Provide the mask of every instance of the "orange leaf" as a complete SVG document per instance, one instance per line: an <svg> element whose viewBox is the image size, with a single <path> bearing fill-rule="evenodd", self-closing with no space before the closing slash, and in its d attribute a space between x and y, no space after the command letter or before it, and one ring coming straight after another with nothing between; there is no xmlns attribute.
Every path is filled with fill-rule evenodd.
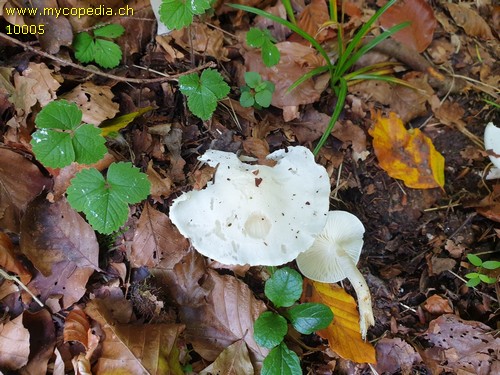
<svg viewBox="0 0 500 375"><path fill-rule="evenodd" d="M341 357L359 363L376 363L376 356L374 347L369 343L362 340L360 332L359 320L359 316L354 298L345 292L344 289L335 284L325 284L305 279L304 284L304 293L301 299L302 302L316 302L325 304L333 311L334 318L331 324L327 328L316 332L323 338L328 339L330 348Z"/></svg>
<svg viewBox="0 0 500 375"><path fill-rule="evenodd" d="M375 123L368 133L373 137L373 146L380 165L391 177L403 180L407 187L425 189L439 187L443 188L444 184L444 157L437 151L429 138L418 129L406 130L402 122L395 113L391 112L388 118L383 118L378 112L375 116Z"/></svg>
<svg viewBox="0 0 500 375"><path fill-rule="evenodd" d="M380 22L382 27L387 29L391 27L407 21L411 21L410 25L393 35L392 38L419 52L423 52L428 47L432 41L437 22L431 6L424 0L414 0L410 1L400 1L389 8L380 18Z"/></svg>

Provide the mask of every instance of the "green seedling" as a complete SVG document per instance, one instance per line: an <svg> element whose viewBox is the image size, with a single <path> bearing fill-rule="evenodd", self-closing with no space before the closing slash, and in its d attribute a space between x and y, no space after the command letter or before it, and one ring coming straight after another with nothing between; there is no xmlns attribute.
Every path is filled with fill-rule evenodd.
<svg viewBox="0 0 500 375"><path fill-rule="evenodd" d="M496 282L496 278L490 277L481 272L481 269L495 270L500 268L500 261L484 261L478 256L474 254L468 254L467 257L470 263L478 268L477 272L468 273L464 276L468 279L466 285L470 287L474 287L478 285L482 282L489 284L493 284Z"/></svg>
<svg viewBox="0 0 500 375"><path fill-rule="evenodd" d="M301 275L296 271L287 267L276 270L265 283L265 295L281 313L267 311L261 314L254 324L254 338L258 345L270 349L268 356L263 360L262 375L269 375L285 374L296 375L302 374L299 358L296 353L289 349L285 343L284 339L288 331L289 322L298 332L306 335L327 327L333 319L333 314L330 308L320 303L312 303L296 304L302 293L303 284Z"/></svg>
<svg viewBox="0 0 500 375"><path fill-rule="evenodd" d="M178 81L180 90L188 99L188 107L192 113L203 120L208 120L212 115L216 108L218 101L224 98L228 95L230 88L218 71L211 69L206 69L201 74L201 76L196 73L192 73L187 75L181 76Z"/></svg>
<svg viewBox="0 0 500 375"><path fill-rule="evenodd" d="M64 100L49 102L39 113L36 118L35 123L38 130L33 133L31 143L33 151L38 160L45 166L53 168L60 168L75 162L82 164L91 164L96 162L103 158L107 150L105 144L105 138L101 136L101 130L93 125L87 124L82 124L82 112L75 103L70 103Z"/></svg>
<svg viewBox="0 0 500 375"><path fill-rule="evenodd" d="M192 24L195 15L201 15L211 8L212 0L193 0L189 1L179 0L162 0L159 11L160 19L170 30L181 29Z"/></svg>
<svg viewBox="0 0 500 375"><path fill-rule="evenodd" d="M244 107L249 107L253 106L257 109L266 108L270 106L275 88L275 85L269 81L263 81L259 73L255 72L246 72L244 77L246 85L241 88L240 104Z"/></svg>
<svg viewBox="0 0 500 375"><path fill-rule="evenodd" d="M122 52L120 46L108 39L114 39L119 37L124 33L125 29L120 24L111 24L93 30L93 35L86 32L82 32L77 34L73 42L73 46L75 50L75 56L81 63L89 63L94 61L99 65L105 68L113 68L119 65L122 57Z"/></svg>
<svg viewBox="0 0 500 375"><path fill-rule="evenodd" d="M261 57L265 65L269 67L276 65L280 59L280 53L278 49L275 45L276 41L272 36L269 30L256 28L251 28L246 35L246 39L247 43L250 47L257 48L261 48Z"/></svg>
<svg viewBox="0 0 500 375"><path fill-rule="evenodd" d="M296 24L290 0L283 0L288 17L291 21L282 18L260 9L240 4L230 4L232 7L265 17L288 28L302 37L325 59L325 65L314 69L305 74L290 86L288 90L291 91L307 80L317 75L328 73L330 80L330 87L337 97L337 102L327 128L313 151L316 156L325 143L341 113L344 106L347 93L348 81L356 81L370 79L374 79L403 84L404 81L383 74L384 70L377 67L372 71L366 68L353 72L349 72L356 62L365 54L381 42L408 25L410 23L403 23L384 31L369 41L364 42L365 37L376 21L397 0L390 0L373 15L356 33L349 41L344 40L343 23L338 20L337 0L329 0L330 23L338 25L337 42L337 57L335 61L331 60L329 54L315 38L302 29Z"/></svg>

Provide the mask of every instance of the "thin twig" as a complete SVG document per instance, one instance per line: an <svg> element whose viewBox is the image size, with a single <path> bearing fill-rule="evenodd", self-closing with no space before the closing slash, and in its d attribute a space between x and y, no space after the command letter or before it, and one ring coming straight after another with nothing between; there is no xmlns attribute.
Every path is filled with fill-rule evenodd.
<svg viewBox="0 0 500 375"><path fill-rule="evenodd" d="M28 293L33 299L36 302L42 307L46 306L28 289L26 285L20 281L17 277L9 275L9 274L2 269L0 267L0 276L7 280L13 281L19 287Z"/></svg>
<svg viewBox="0 0 500 375"><path fill-rule="evenodd" d="M119 76L93 69L77 64L36 49L18 40L0 32L0 38L7 40L41 56L58 62L64 66L69 66L83 71L101 76L118 81L123 82L142 84L160 83L168 81L177 81L179 77L208 68L217 66L214 62L209 62L184 72L178 74L150 79L146 79L132 78Z"/></svg>

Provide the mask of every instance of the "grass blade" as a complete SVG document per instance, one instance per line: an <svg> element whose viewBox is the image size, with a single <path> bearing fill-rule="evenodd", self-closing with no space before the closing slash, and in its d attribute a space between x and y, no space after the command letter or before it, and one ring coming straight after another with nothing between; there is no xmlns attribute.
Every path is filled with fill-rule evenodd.
<svg viewBox="0 0 500 375"><path fill-rule="evenodd" d="M290 0L282 0L282 2L284 6L289 19L290 19L291 23L292 23L295 25L297 24L293 10L293 8Z"/></svg>
<svg viewBox="0 0 500 375"><path fill-rule="evenodd" d="M307 80L315 76L325 72L329 71L328 66L320 66L308 72L303 75L292 84L287 90L287 92L291 92L293 90L298 86Z"/></svg>

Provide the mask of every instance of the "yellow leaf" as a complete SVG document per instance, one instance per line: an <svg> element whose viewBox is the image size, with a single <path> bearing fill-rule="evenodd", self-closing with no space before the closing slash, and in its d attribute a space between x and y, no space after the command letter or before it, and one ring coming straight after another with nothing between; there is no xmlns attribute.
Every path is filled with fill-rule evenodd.
<svg viewBox="0 0 500 375"><path fill-rule="evenodd" d="M117 132L125 127L136 118L153 109L153 107L149 106L144 108L140 108L135 112L134 112L107 120L103 121L100 125L101 131L101 135L105 137L108 136L113 136L113 133L119 133Z"/></svg>
<svg viewBox="0 0 500 375"><path fill-rule="evenodd" d="M315 302L322 303L328 306L334 314L334 318L331 324L327 328L316 332L322 337L328 340L330 348L341 357L359 363L376 363L376 356L374 347L369 343L362 340L360 331L359 320L359 316L354 298L345 292L342 288L335 284L329 284L321 283L305 279L304 284L304 293L301 299L304 302Z"/></svg>
<svg viewBox="0 0 500 375"><path fill-rule="evenodd" d="M388 118L383 118L378 112L375 116L375 123L369 132L373 139L373 147L381 168L385 170L391 177L403 180L404 184L411 188L418 188L422 189L439 187L443 188L444 184L444 157L437 151L429 138L418 129L406 130L402 122L395 113L391 112Z"/></svg>

